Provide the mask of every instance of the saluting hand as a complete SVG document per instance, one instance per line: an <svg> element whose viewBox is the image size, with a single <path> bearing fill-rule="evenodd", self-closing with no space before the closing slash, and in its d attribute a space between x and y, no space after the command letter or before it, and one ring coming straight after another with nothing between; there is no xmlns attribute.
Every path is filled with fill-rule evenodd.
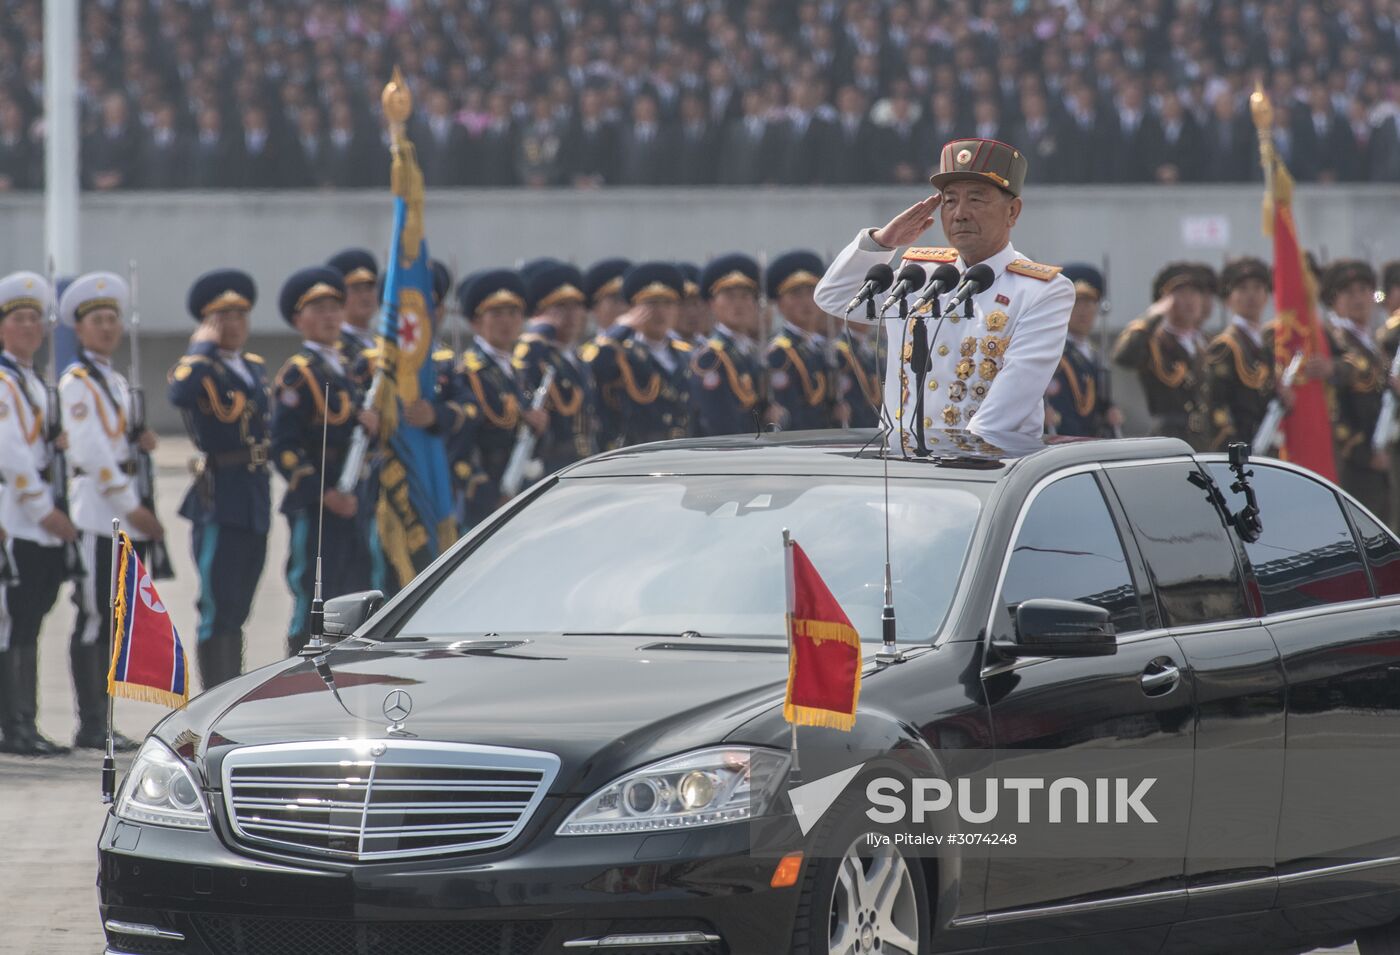
<svg viewBox="0 0 1400 955"><path fill-rule="evenodd" d="M1151 305L1148 309L1146 314L1149 319L1154 318L1159 318L1168 315L1174 303L1174 295L1171 293L1167 293Z"/></svg>
<svg viewBox="0 0 1400 955"><path fill-rule="evenodd" d="M195 344L207 342L218 343L221 338L217 321L211 316L204 318L190 339L190 344Z"/></svg>
<svg viewBox="0 0 1400 955"><path fill-rule="evenodd" d="M935 214L942 201L941 194L934 194L916 203L898 215L883 227L874 231L872 237L877 244L889 249L893 249L911 244L933 225Z"/></svg>

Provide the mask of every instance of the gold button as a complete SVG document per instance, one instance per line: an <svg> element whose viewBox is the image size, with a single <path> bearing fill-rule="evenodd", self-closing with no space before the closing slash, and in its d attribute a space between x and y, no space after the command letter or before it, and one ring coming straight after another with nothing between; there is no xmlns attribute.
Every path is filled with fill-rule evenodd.
<svg viewBox="0 0 1400 955"><path fill-rule="evenodd" d="M946 345L940 345L938 349L938 354L941 356L947 356L949 353L949 347Z"/></svg>
<svg viewBox="0 0 1400 955"><path fill-rule="evenodd" d="M933 423L931 418L925 417L923 421L924 428L932 427Z"/></svg>
<svg viewBox="0 0 1400 955"><path fill-rule="evenodd" d="M928 387L930 391L936 391L938 388L938 382L935 380L930 380L928 383Z"/></svg>
<svg viewBox="0 0 1400 955"><path fill-rule="evenodd" d="M950 319L953 324L958 324L961 318L957 314L953 314L955 315L950 316Z"/></svg>

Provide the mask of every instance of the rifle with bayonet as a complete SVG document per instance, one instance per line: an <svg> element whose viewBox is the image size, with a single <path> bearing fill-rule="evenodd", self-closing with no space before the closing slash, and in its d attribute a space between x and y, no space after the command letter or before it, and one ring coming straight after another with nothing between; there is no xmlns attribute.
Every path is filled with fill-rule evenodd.
<svg viewBox="0 0 1400 955"><path fill-rule="evenodd" d="M1275 395L1270 401L1260 425L1256 432L1251 450L1253 454L1264 456L1268 455L1278 441L1279 430L1287 410L1280 396ZM1294 354L1281 379L1281 387L1286 390L1292 388L1303 362L1303 356L1300 352Z"/></svg>
<svg viewBox="0 0 1400 955"><path fill-rule="evenodd" d="M155 515L155 483L154 466L150 453L140 446L141 437L147 429L146 406L140 374L140 314L138 304L138 273L135 259L129 261L128 279L130 295L129 335L130 347L128 437L129 447L135 467L135 478L141 505ZM171 579L175 576L164 541L152 540L149 544L149 569L151 577L157 580Z"/></svg>
<svg viewBox="0 0 1400 955"><path fill-rule="evenodd" d="M501 493L503 498L512 497L519 492L527 478L534 480L542 475L542 467L534 455L539 436L523 421L519 424L511 454L501 479ZM533 393L529 410L538 411L543 409L556 376L556 369L552 364L543 374L540 384Z"/></svg>
<svg viewBox="0 0 1400 955"><path fill-rule="evenodd" d="M64 434L57 362L58 297L54 261L50 258L48 264L48 279L50 291L50 332L45 381L47 401L46 440L50 453L48 476L54 508L71 517L68 489L68 471L66 454L62 447ZM64 544L64 580L79 580L87 574L76 541Z"/></svg>

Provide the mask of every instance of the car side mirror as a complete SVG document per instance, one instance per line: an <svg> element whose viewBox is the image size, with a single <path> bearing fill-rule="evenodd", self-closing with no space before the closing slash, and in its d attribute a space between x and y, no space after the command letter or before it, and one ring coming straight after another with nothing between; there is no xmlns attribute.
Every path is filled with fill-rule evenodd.
<svg viewBox="0 0 1400 955"><path fill-rule="evenodd" d="M1015 638L1011 640L997 640L994 645L997 651L1008 657L1040 656L1047 657L1085 657L1116 654L1116 631L1107 609L1086 603L1058 599L1042 598L1023 601L1017 606L1015 614Z"/></svg>
<svg viewBox="0 0 1400 955"><path fill-rule="evenodd" d="M337 642L351 635L383 606L385 599L382 591L372 590L332 598L324 603L324 639L328 642Z"/></svg>

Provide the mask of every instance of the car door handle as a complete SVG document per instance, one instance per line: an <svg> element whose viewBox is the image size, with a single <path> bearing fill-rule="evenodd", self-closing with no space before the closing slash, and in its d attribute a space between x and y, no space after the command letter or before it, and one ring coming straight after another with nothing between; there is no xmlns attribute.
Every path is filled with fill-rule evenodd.
<svg viewBox="0 0 1400 955"><path fill-rule="evenodd" d="M1168 692L1176 686L1180 679L1181 673L1180 668L1170 662L1162 663L1155 662L1141 675L1140 682L1143 690L1150 695L1160 695Z"/></svg>

